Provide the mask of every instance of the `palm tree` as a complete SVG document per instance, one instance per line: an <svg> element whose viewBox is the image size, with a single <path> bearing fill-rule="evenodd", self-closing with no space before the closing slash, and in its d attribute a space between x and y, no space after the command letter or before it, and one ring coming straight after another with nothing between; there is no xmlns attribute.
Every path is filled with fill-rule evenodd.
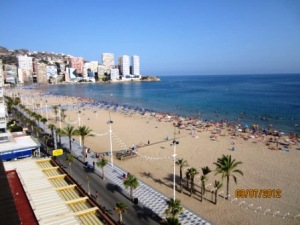
<svg viewBox="0 0 300 225"><path fill-rule="evenodd" d="M54 138L54 131L56 127L54 124L49 124L48 127L49 130L50 128L51 132L52 138Z"/></svg>
<svg viewBox="0 0 300 225"><path fill-rule="evenodd" d="M88 127L84 125L80 126L79 126L77 130L76 129L75 134L80 136L82 141L82 148L83 160L85 163L86 159L86 153L84 149L84 140L86 136L94 136L94 134L91 134L92 130Z"/></svg>
<svg viewBox="0 0 300 225"><path fill-rule="evenodd" d="M31 120L27 118L25 118L24 121L26 127L29 127L30 123Z"/></svg>
<svg viewBox="0 0 300 225"><path fill-rule="evenodd" d="M29 124L31 127L31 131L34 132L34 126L36 126L36 122L32 120L29 120Z"/></svg>
<svg viewBox="0 0 300 225"><path fill-rule="evenodd" d="M182 194L182 171L183 167L187 166L187 161L182 158L183 159L179 159L176 161L176 165L180 167L180 191Z"/></svg>
<svg viewBox="0 0 300 225"><path fill-rule="evenodd" d="M35 118L38 114L35 112L31 112L30 115L31 118Z"/></svg>
<svg viewBox="0 0 300 225"><path fill-rule="evenodd" d="M40 129L39 127L34 127L34 129L33 130L36 135L37 139L39 137L39 133Z"/></svg>
<svg viewBox="0 0 300 225"><path fill-rule="evenodd" d="M104 181L105 177L104 172L104 167L108 164L108 160L103 157L100 157L97 162L97 166L101 168L102 170L102 178Z"/></svg>
<svg viewBox="0 0 300 225"><path fill-rule="evenodd" d="M57 113L58 115L58 107L56 104L54 107L53 105L53 109L55 116L55 120L57 123L58 118Z"/></svg>
<svg viewBox="0 0 300 225"><path fill-rule="evenodd" d="M177 218L178 215L183 212L183 209L181 205L181 201L179 199L175 199L175 200L172 198L168 199L170 200L166 200L167 205L168 207L165 211L165 215L166 213L167 217L173 218Z"/></svg>
<svg viewBox="0 0 300 225"><path fill-rule="evenodd" d="M122 217L125 212L127 212L127 207L124 202L118 202L117 204L116 202L115 210L119 215L119 221L122 225L123 219Z"/></svg>
<svg viewBox="0 0 300 225"><path fill-rule="evenodd" d="M224 185L219 181L215 180L214 184L215 192L214 190L215 196L215 203L213 204L217 204L218 190Z"/></svg>
<svg viewBox="0 0 300 225"><path fill-rule="evenodd" d="M53 124L49 124L48 127L51 131L51 137L53 140L54 147L55 146L57 146L57 139L56 139L54 135L55 135L54 132L56 132L56 126ZM55 141L56 143L54 143Z"/></svg>
<svg viewBox="0 0 300 225"><path fill-rule="evenodd" d="M185 173L186 177L186 185L188 191L189 187L190 175L188 169Z"/></svg>
<svg viewBox="0 0 300 225"><path fill-rule="evenodd" d="M62 122L65 120L66 116L65 114L66 110L67 109L62 108L61 111L60 115L61 121Z"/></svg>
<svg viewBox="0 0 300 225"><path fill-rule="evenodd" d="M60 145L61 143L61 141L62 129L58 128L56 130L56 141L57 139Z"/></svg>
<svg viewBox="0 0 300 225"><path fill-rule="evenodd" d="M194 168L192 167L188 169L188 172L190 176L191 184L190 195L192 198L192 196L194 189L194 180L195 174L196 176L199 172Z"/></svg>
<svg viewBox="0 0 300 225"><path fill-rule="evenodd" d="M130 198L133 199L133 189L137 188L139 184L139 183L136 177L130 174L129 174L125 180L124 179L123 183L126 189L127 188L129 187L130 189Z"/></svg>
<svg viewBox="0 0 300 225"><path fill-rule="evenodd" d="M39 123L43 117L41 115L37 114L33 117L38 121L38 127L40 124Z"/></svg>
<svg viewBox="0 0 300 225"><path fill-rule="evenodd" d="M45 149L48 154L48 148L47 143L49 139L49 136L47 135L46 134L43 138L45 145Z"/></svg>
<svg viewBox="0 0 300 225"><path fill-rule="evenodd" d="M42 118L41 121L42 122L44 126L44 131L45 129L45 125L47 121L47 119L46 118Z"/></svg>
<svg viewBox="0 0 300 225"><path fill-rule="evenodd" d="M228 199L229 193L229 180L230 176L232 176L235 182L236 184L237 182L237 177L232 173L237 173L241 175L243 175L243 173L241 170L237 169L236 169L240 163L241 164L243 163L239 161L237 163L235 159L231 160L231 155L223 155L222 157L217 159L217 162L214 163L216 166L215 174L220 174L222 175L222 179L226 177L227 181L227 194L226 199Z"/></svg>
<svg viewBox="0 0 300 225"><path fill-rule="evenodd" d="M211 169L207 166L205 167L203 167L201 168L203 175L202 174L200 178L201 182L201 200L202 202L205 192L205 183L208 179L207 175L211 172Z"/></svg>
<svg viewBox="0 0 300 225"><path fill-rule="evenodd" d="M69 140L69 149L71 153L72 144L71 146L71 144L72 136L76 135L76 130L74 126L70 125L69 125L62 130L62 135L64 135L68 136Z"/></svg>
<svg viewBox="0 0 300 225"><path fill-rule="evenodd" d="M71 164L74 160L74 156L73 155L69 153L69 154L66 155L66 161L69 165L69 171L70 175L72 175L71 170Z"/></svg>

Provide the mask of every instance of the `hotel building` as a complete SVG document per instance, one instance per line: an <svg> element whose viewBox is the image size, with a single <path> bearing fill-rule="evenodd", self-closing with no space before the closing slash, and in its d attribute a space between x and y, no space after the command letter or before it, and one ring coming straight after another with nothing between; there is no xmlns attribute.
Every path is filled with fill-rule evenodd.
<svg viewBox="0 0 300 225"><path fill-rule="evenodd" d="M4 99L4 87L3 89L4 83L4 77L2 60L0 58L0 143L8 141L8 136L6 130L6 109Z"/></svg>
<svg viewBox="0 0 300 225"><path fill-rule="evenodd" d="M104 73L110 73L110 71L114 66L114 54L112 53L103 53L102 56L102 64L104 67Z"/></svg>
<svg viewBox="0 0 300 225"><path fill-rule="evenodd" d="M135 75L140 75L140 61L139 56L134 55L133 57L132 55L132 74Z"/></svg>
<svg viewBox="0 0 300 225"><path fill-rule="evenodd" d="M118 62L119 60L120 72L123 77L129 75L130 75L130 60L129 56L125 55L124 55L120 57L119 56Z"/></svg>
<svg viewBox="0 0 300 225"><path fill-rule="evenodd" d="M82 74L83 72L82 70L84 65L84 61L82 57L72 57L69 59L70 65L70 67L75 68L77 72L77 74Z"/></svg>

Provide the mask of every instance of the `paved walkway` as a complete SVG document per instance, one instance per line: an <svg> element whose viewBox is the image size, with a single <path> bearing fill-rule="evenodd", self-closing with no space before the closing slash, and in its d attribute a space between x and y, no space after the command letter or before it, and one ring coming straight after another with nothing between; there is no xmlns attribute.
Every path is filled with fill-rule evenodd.
<svg viewBox="0 0 300 225"><path fill-rule="evenodd" d="M145 184L141 181L139 181L139 185L133 192L134 198L138 198L138 201L158 215L162 218L165 218L164 212L167 207L166 202L169 198L163 195L149 186ZM118 186L129 195L129 189L126 189L123 184L122 176L125 172L126 175L128 173L114 165L114 167L112 167L109 161L109 165L104 167L105 177ZM201 218L187 209L184 208L184 212L179 216L179 220L182 225L210 225L211 223ZM75 157L82 157L82 149L77 141L72 141L72 152ZM93 153L89 153L87 159L87 160L92 165L94 160L96 164L97 159L93 157ZM66 147L70 146L69 145L69 141L68 137L62 137L61 140L62 144ZM98 174L102 174L102 170L96 166L95 170Z"/></svg>

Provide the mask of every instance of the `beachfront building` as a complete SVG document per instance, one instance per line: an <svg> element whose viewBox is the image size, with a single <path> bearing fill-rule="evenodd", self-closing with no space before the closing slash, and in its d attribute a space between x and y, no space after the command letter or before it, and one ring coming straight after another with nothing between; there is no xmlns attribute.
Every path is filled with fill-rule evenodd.
<svg viewBox="0 0 300 225"><path fill-rule="evenodd" d="M132 57L132 74L135 75L140 75L140 60L139 56L135 55L133 56Z"/></svg>
<svg viewBox="0 0 300 225"><path fill-rule="evenodd" d="M1 220L10 225L29 224L35 225L40 224L48 225L52 224L87 225L112 225L119 224L99 205L94 202L91 196L86 193L79 183L78 183L62 170L57 162L49 158L40 159L36 158L34 159L28 159L6 162L0 162L0 189L1 197L0 212Z"/></svg>
<svg viewBox="0 0 300 225"><path fill-rule="evenodd" d="M114 81L119 80L119 69L115 68L113 69L111 69L111 74L110 77L111 75L111 80Z"/></svg>
<svg viewBox="0 0 300 225"><path fill-rule="evenodd" d="M99 64L98 61L90 61L90 68L93 73L96 73L97 72L97 68Z"/></svg>
<svg viewBox="0 0 300 225"><path fill-rule="evenodd" d="M66 70L65 76L65 80L66 82L75 81L77 80L77 73L76 68L71 68L67 67Z"/></svg>
<svg viewBox="0 0 300 225"><path fill-rule="evenodd" d="M18 67L23 70L32 71L33 71L33 58L31 57L26 56L28 55L22 56L24 55L20 55L18 56L17 57L18 63Z"/></svg>
<svg viewBox="0 0 300 225"><path fill-rule="evenodd" d="M84 65L84 61L82 57L70 57L69 59L70 67L75 68L77 72L77 74L82 74L82 69Z"/></svg>
<svg viewBox="0 0 300 225"><path fill-rule="evenodd" d="M98 78L101 79L105 77L105 66L101 65L98 65L97 70Z"/></svg>
<svg viewBox="0 0 300 225"><path fill-rule="evenodd" d="M28 83L32 83L33 64L33 58L31 57L26 56L28 55L22 56L24 55L19 55L18 57L17 55L18 65L18 75L22 77L21 80L23 84L23 82ZM20 79L19 80L20 82Z"/></svg>
<svg viewBox="0 0 300 225"><path fill-rule="evenodd" d="M104 67L104 73L110 74L110 70L114 67L114 54L112 53L103 53L102 56L102 64Z"/></svg>
<svg viewBox="0 0 300 225"><path fill-rule="evenodd" d="M4 69L3 73L5 82L8 83L15 84L17 83L18 75L18 70L16 65L12 65L4 64Z"/></svg>
<svg viewBox="0 0 300 225"><path fill-rule="evenodd" d="M37 83L42 84L46 84L48 83L47 72L47 65L43 63L37 63L36 75L37 79Z"/></svg>
<svg viewBox="0 0 300 225"><path fill-rule="evenodd" d="M118 58L120 59L118 59L120 70L120 74L124 77L128 76L129 74L130 76L130 59L128 55L124 55Z"/></svg>
<svg viewBox="0 0 300 225"><path fill-rule="evenodd" d="M6 109L4 99L4 79L3 66L1 58L0 61L0 143L3 142L8 141L8 136L6 130Z"/></svg>
<svg viewBox="0 0 300 225"><path fill-rule="evenodd" d="M90 69L90 64L91 63L88 62L84 63L84 65L82 69L82 74L83 78L86 78L88 73L88 69Z"/></svg>
<svg viewBox="0 0 300 225"><path fill-rule="evenodd" d="M47 77L48 79L52 78L56 78L57 76L57 67L53 65L48 65L47 67L46 65Z"/></svg>

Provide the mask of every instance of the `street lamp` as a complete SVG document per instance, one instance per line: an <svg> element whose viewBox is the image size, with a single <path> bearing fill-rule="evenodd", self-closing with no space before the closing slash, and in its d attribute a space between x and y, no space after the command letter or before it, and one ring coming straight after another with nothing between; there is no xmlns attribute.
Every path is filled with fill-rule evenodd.
<svg viewBox="0 0 300 225"><path fill-rule="evenodd" d="M62 124L61 111L61 105L59 105L59 111L60 125L60 129L62 129Z"/></svg>
<svg viewBox="0 0 300 225"><path fill-rule="evenodd" d="M42 103L42 99L40 99L40 110L41 116L43 116L42 107L43 106Z"/></svg>
<svg viewBox="0 0 300 225"><path fill-rule="evenodd" d="M180 144L179 143L178 141L174 140L173 143L173 156L172 154L173 158L173 198L175 202L176 196L176 186L175 188L176 184L175 186L176 180L175 181L176 174L175 170L176 164L176 145Z"/></svg>
<svg viewBox="0 0 300 225"><path fill-rule="evenodd" d="M112 126L111 128L113 121L111 120L110 109L111 108L108 109L109 113L109 121L106 123L109 124L109 128L110 140L110 147L111 163L112 167L114 166L113 163L113 159L112 144ZM112 94L110 94L110 101L111 103Z"/></svg>
<svg viewBox="0 0 300 225"><path fill-rule="evenodd" d="M180 142L176 141L176 130L175 130L176 128L174 123L174 133L173 148L173 156L172 154L173 158L173 198L175 202L176 198L176 173L175 169L176 165L176 147L179 143Z"/></svg>
<svg viewBox="0 0 300 225"><path fill-rule="evenodd" d="M46 103L46 113L47 123L48 125L48 111L47 100L45 101Z"/></svg>
<svg viewBox="0 0 300 225"><path fill-rule="evenodd" d="M80 128L81 124L80 115L81 111L78 111L78 125ZM82 143L81 137L81 135L79 139L80 143L79 142L80 145L81 147L81 141Z"/></svg>
<svg viewBox="0 0 300 225"><path fill-rule="evenodd" d="M111 128L113 121L111 119L110 114L110 110L109 113L109 121L106 123L109 124L109 128L110 140L110 146L111 160L112 168L113 166L113 159L112 144L112 126Z"/></svg>

